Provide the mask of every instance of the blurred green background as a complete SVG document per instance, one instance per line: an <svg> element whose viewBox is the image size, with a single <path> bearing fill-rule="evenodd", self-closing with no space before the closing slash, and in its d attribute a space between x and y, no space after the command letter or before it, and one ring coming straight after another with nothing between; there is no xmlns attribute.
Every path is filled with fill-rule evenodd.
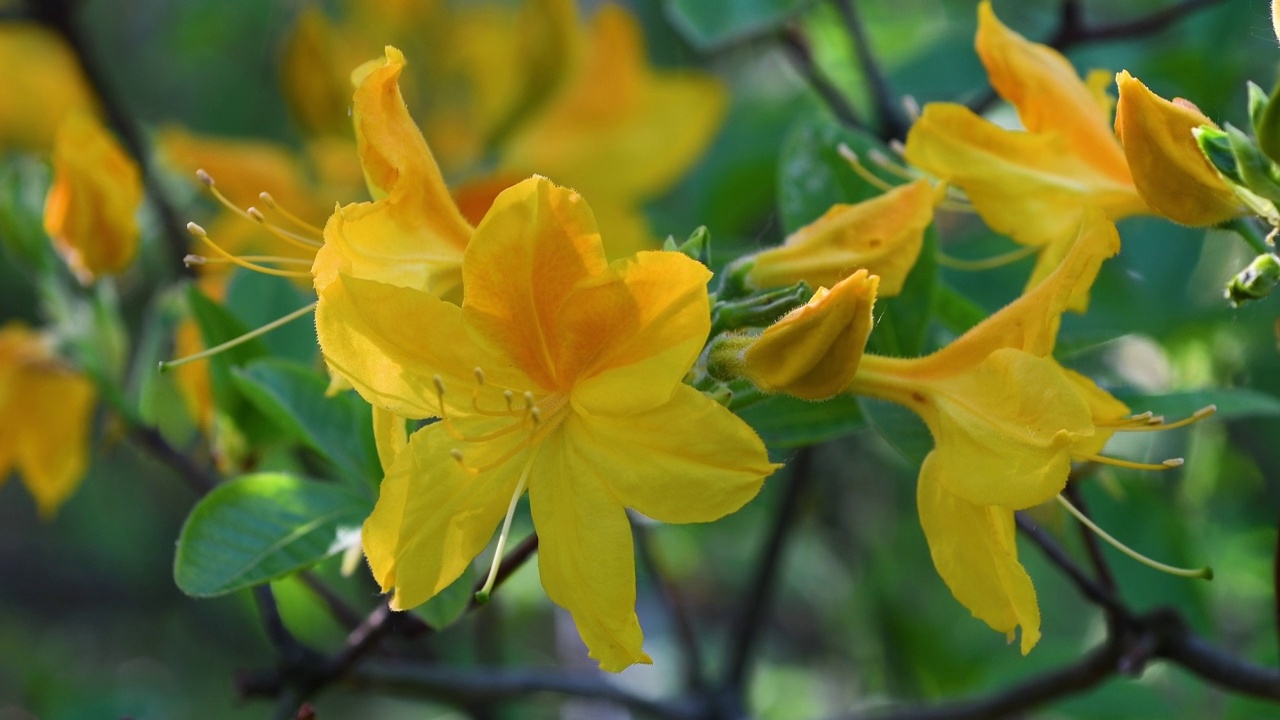
<svg viewBox="0 0 1280 720"><path fill-rule="evenodd" d="M1123 397L1161 396L1171 416L1217 400L1223 417L1116 448L1135 460L1186 456L1184 469L1161 474L1099 472L1084 490L1097 520L1137 549L1173 564L1213 564L1217 578L1208 584L1163 576L1107 550L1124 596L1138 610L1173 605L1215 644L1260 663L1277 663L1272 568L1280 503L1280 402L1250 392L1280 395L1275 298L1232 309L1221 299L1221 286L1251 257L1237 238L1142 218L1122 223L1123 253L1103 268L1088 315L1065 320L1059 357ZM212 600L187 599L172 581L173 542L196 497L171 472L122 439L105 412L99 414L94 468L53 522L39 521L29 495L12 479L0 489L0 720L266 718L270 705L237 701L233 680L238 671L271 666L273 656L247 592ZM900 699L940 699L992 690L1075 659L1103 637L1103 617L1028 543L1020 548L1041 600L1045 639L1025 658L956 603L933 569L916 516L913 466L874 430L863 428L826 442L815 451L815 482L787 548L751 687L752 710L762 719L814 718ZM768 35L743 37L700 53L669 22L675 3L632 2L656 65L706 67L730 82L731 110L712 148L680 185L647 208L657 231L682 237L701 223L711 228L717 264L741 251L777 243L793 225L778 208L802 196L848 200L847 173L830 149L842 131ZM94 56L127 109L150 130L174 123L204 133L302 144L279 89L281 46L304 3L213 0L86 0L81 18ZM1069 53L1077 68L1128 69L1162 95L1190 97L1211 119L1245 125L1245 79L1272 87L1278 57L1265 0L1225 0L1150 37L1091 45ZM766 536L782 484L773 481L745 510L712 526L652 528L657 554L689 606L712 667L720 666L731 626ZM976 3L971 0L860 1L874 48L896 91L926 101L976 98L987 84L972 47ZM464 664L555 665L570 626L547 602L529 565L495 596L495 602L414 649L391 648ZM1034 715L1046 718L1252 718L1273 716L1274 707L1225 694L1158 662L1135 680L1117 680ZM655 666L627 670L617 682L654 693L675 689L680 666L678 645L651 578L641 571L639 611ZM841 19L829 4L807 3L799 19L823 70L864 110L869 102ZM336 689L316 700L318 718L465 717L461 712L406 699L377 698ZM275 585L290 629L319 648L335 648L343 634L304 587L288 580ZM992 311L1018 294L1030 267L1030 260L983 274L942 271L945 284ZM9 241L0 242L0 318L40 319L36 283ZM43 190L23 185L44 178L39 160L12 154L0 168L9 180L3 213L11 228L38 221ZM953 255L978 258L1010 247L970 217L941 216L939 241ZM1002 21L1034 39L1051 32L1057 2L996 2ZM598 706L543 696L484 717L598 717ZM1169 6L1169 0L1084 0L1089 23L1119 22ZM362 610L375 606L376 586L363 574L341 580L335 557L317 569ZM1074 523L1052 512L1037 517L1079 551ZM780 416L759 410L753 419L767 436ZM197 219L209 210L186 192L184 212ZM935 322L927 344L937 347L950 336ZM145 301L124 289L125 307L140 312Z"/></svg>

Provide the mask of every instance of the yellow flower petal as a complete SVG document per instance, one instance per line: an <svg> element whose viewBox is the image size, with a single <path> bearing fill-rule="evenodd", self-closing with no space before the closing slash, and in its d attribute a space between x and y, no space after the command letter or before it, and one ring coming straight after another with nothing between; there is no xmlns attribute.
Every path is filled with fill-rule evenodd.
<svg viewBox="0 0 1280 720"><path fill-rule="evenodd" d="M504 516L523 467L524 456L514 458L483 474L471 474L449 455L458 444L439 423L417 431L386 473L375 508L363 526L362 541L373 575L385 593L393 591L392 609L410 609L430 599L458 578L475 557L485 548ZM484 446L467 460L482 463L492 459ZM507 421L490 419L479 424L487 427Z"/></svg>
<svg viewBox="0 0 1280 720"><path fill-rule="evenodd" d="M1114 429L1109 429L1104 425L1119 421L1129 416L1131 412L1130 408L1107 392L1098 387L1090 378L1064 367L1063 371L1067 378L1075 387L1090 409L1095 427L1093 435L1086 438L1079 438L1073 445L1073 454L1078 457L1099 454L1114 433Z"/></svg>
<svg viewBox="0 0 1280 720"><path fill-rule="evenodd" d="M7 21L0 25L0 66L10 70L0 73L0 151L12 147L30 150L47 150L53 146L56 131L62 119L74 114L96 114L99 104L84 77L74 54L55 31L34 23Z"/></svg>
<svg viewBox="0 0 1280 720"><path fill-rule="evenodd" d="M1021 652L1025 655L1038 642L1040 635L1040 616L1034 588L1030 578L1017 558L1013 512L1003 507L974 505L950 493L933 477L941 461L935 453L927 457L922 467L917 495L920 519L936 569L959 602L995 630L1010 635L1021 625Z"/></svg>
<svg viewBox="0 0 1280 720"><path fill-rule="evenodd" d="M1143 198L1153 210L1178 223L1196 226L1214 225L1241 214L1244 207L1231 185L1225 181L1204 155L1192 134L1193 129L1206 125L1217 127L1212 121L1192 106L1168 101L1156 95L1125 70L1116 76L1119 98L1114 130L1121 141L1137 187Z"/></svg>
<svg viewBox="0 0 1280 720"><path fill-rule="evenodd" d="M981 118L963 106L946 103L930 103L909 133L905 156L910 163L964 190L983 220L994 229L1027 246L1043 246L1075 233L1081 207L1098 207L1113 221L1147 210L1128 176L1113 177L1097 167L1062 135L1056 132L1032 133L1005 130Z"/></svg>
<svg viewBox="0 0 1280 720"><path fill-rule="evenodd" d="M316 309L316 331L330 371L348 380L367 401L404 418L434 417L440 411L434 377L439 374L447 389L446 402L457 405L458 412L469 412L471 390L475 384L474 372L476 352L463 327L459 308L425 292L342 276L322 293ZM486 368L497 380L520 385L520 378L501 367Z"/></svg>
<svg viewBox="0 0 1280 720"><path fill-rule="evenodd" d="M406 419L377 406L372 407L372 426L376 450L384 473L393 465L396 458L406 447L408 443L408 435Z"/></svg>
<svg viewBox="0 0 1280 720"><path fill-rule="evenodd" d="M606 270L606 263L592 212L576 192L557 186L545 178L535 176L501 193L476 231L475 239L466 251L463 272L466 294L463 312L477 342L525 371L540 388L562 388L572 377L558 377L563 361L556 315L575 285Z"/></svg>
<svg viewBox="0 0 1280 720"><path fill-rule="evenodd" d="M590 654L604 670L617 673L635 663L649 664L652 660L642 650L643 635L634 609L636 601L634 555L630 526L624 508L612 494L602 471L613 466L585 468L576 453L577 449L566 434L544 445L537 460L539 472L529 485L530 507L539 538L539 576L549 598L569 611Z"/></svg>
<svg viewBox="0 0 1280 720"><path fill-rule="evenodd" d="M792 311L762 333L743 353L744 375L765 392L784 392L807 400L823 400L844 391L855 375L873 324L872 312L879 278L860 269L830 289L820 288L806 305Z"/></svg>
<svg viewBox="0 0 1280 720"><path fill-rule="evenodd" d="M88 285L99 275L121 272L132 262L137 249L139 226L135 216L143 197L140 173L135 163L119 146L104 127L88 115L74 114L65 119L59 129L53 155L54 175L45 205L44 226L58 251L82 283Z"/></svg>
<svg viewBox="0 0 1280 720"><path fill-rule="evenodd" d="M9 323L0 329L0 483L15 465L24 484L32 494L42 517L50 518L77 488L88 467L88 443L96 392L94 385L86 377L64 368L52 354L45 338L17 323Z"/></svg>
<svg viewBox="0 0 1280 720"><path fill-rule="evenodd" d="M1101 104L1097 93L1082 81L1069 61L1052 47L1028 41L1002 24L995 15L989 0L984 0L979 6L979 23L975 46L996 91L1017 108L1023 126L1032 133L1058 134L1093 167L1119 184L1131 183L1125 158L1112 134L1106 105Z"/></svg>
<svg viewBox="0 0 1280 720"><path fill-rule="evenodd" d="M929 181L920 179L860 203L835 205L817 220L789 235L783 245L757 253L747 279L754 287L763 288L787 286L803 281L814 287L831 287L855 271L863 268L880 277L880 297L891 297L899 293L921 250L925 231L932 221L936 195Z"/></svg>
<svg viewBox="0 0 1280 720"><path fill-rule="evenodd" d="M624 417L585 414L567 420L565 428L575 455L601 472L600 481L607 485L618 502L649 517L668 523L710 522L735 511L756 495L766 476L779 466L769 463L763 443L748 425L721 405L681 383L668 403L651 410ZM705 442L706 437L716 437L714 445Z"/></svg>

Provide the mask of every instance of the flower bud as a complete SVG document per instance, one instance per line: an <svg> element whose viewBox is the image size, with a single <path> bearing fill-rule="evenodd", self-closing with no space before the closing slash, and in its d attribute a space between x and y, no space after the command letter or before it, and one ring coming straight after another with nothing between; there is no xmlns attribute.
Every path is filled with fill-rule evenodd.
<svg viewBox="0 0 1280 720"><path fill-rule="evenodd" d="M872 314L879 278L862 269L830 288L820 288L806 305L792 311L766 330L744 350L742 374L766 392L783 392L806 400L823 400L844 391L855 375L873 324Z"/></svg>
<svg viewBox="0 0 1280 720"><path fill-rule="evenodd" d="M831 287L860 268L880 277L882 296L889 297L899 293L921 250L925 231L932 221L936 195L928 181L920 179L860 203L835 205L817 220L791 234L782 245L756 254L746 278L749 285L758 288L788 286L802 281L813 287Z"/></svg>
<svg viewBox="0 0 1280 720"><path fill-rule="evenodd" d="M139 232L136 213L143 196L139 170L134 162L98 122L86 115L74 114L64 120L57 133L53 156L54 178L45 203L44 226L59 253L83 284L90 284L99 274L120 272L131 263L136 252Z"/></svg>
<svg viewBox="0 0 1280 720"><path fill-rule="evenodd" d="M1214 225L1241 214L1243 207L1231 185L1220 175L1201 150L1192 131L1201 126L1217 127L1191 103L1179 100L1169 101L1154 94L1137 79L1123 71L1116 77L1119 93L1115 130L1122 143L1137 188L1144 201L1156 212L1178 223L1194 226Z"/></svg>

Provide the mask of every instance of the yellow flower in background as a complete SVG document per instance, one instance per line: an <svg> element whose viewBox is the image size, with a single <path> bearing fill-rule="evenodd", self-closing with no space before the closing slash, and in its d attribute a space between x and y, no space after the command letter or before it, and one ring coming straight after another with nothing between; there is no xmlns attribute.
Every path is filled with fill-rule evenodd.
<svg viewBox="0 0 1280 720"><path fill-rule="evenodd" d="M0 328L0 484L15 469L35 500L41 516L50 519L76 489L87 469L89 432L96 393L93 385L87 378L66 368L54 355L46 337L18 323L11 322Z"/></svg>
<svg viewBox="0 0 1280 720"><path fill-rule="evenodd" d="M1123 150L1111 132L1110 103L1103 90L1105 74L1092 74L1087 83L1080 79L1068 60L1052 48L1031 42L1000 24L987 0L980 4L976 48L995 90L1015 107L1025 131L1007 130L987 121L963 106L951 103L930 103L909 133L905 154L908 162L964 191L987 225L1024 245L1042 248L1028 288L1046 278L1072 245L1083 208L1098 208L1112 221L1148 211L1135 186ZM1083 311L1088 301L1084 290L1071 301L1070 309Z"/></svg>
<svg viewBox="0 0 1280 720"><path fill-rule="evenodd" d="M56 248L80 281L87 285L100 275L120 272L132 262L137 250L139 228L136 215L143 198L139 168L103 127L88 115L74 114L65 119L59 128L53 154L53 181L45 203L44 226Z"/></svg>
<svg viewBox="0 0 1280 720"><path fill-rule="evenodd" d="M938 200L937 193L927 180L920 179L857 204L836 204L818 219L788 236L781 246L765 250L751 256L753 265L745 277L749 285L761 289L787 286L803 281L812 287L833 286L856 270L863 269L880 277L879 297L890 297L898 295L920 252L925 232L933 220L934 208Z"/></svg>
<svg viewBox="0 0 1280 720"><path fill-rule="evenodd" d="M0 152L13 148L24 150L47 151L53 147L55 134L62 119L74 114L96 114L98 105L73 53L53 30L34 24L7 21L0 24L0 66L8 70L0 74Z"/></svg>
<svg viewBox="0 0 1280 720"><path fill-rule="evenodd" d="M742 353L743 375L765 392L782 392L808 400L822 400L843 392L855 375L873 323L872 311L879 281L878 277L860 269L831 288L820 287L808 303L790 312L752 341Z"/></svg>
<svg viewBox="0 0 1280 720"><path fill-rule="evenodd" d="M1013 536L1013 511L1037 505L1056 496L1065 486L1072 459L1094 459L1109 433L1095 427L1094 409L1110 413L1116 407L1101 400L1102 392L1088 380L1061 367L1051 355L1062 313L1081 286L1091 285L1103 260L1119 251L1119 238L1113 225L1096 210L1086 212L1074 244L1058 267L1040 284L939 351L926 357L906 359L865 355L848 391L901 404L919 414L932 433L936 446L923 463L919 479L918 508L936 568L961 603L996 630L1010 634L1021 625L1021 650L1026 653L1038 642L1040 617L1031 580L1018 561ZM1099 423L1119 418L1096 418Z"/></svg>
<svg viewBox="0 0 1280 720"><path fill-rule="evenodd" d="M295 88L313 86L318 68L332 65L315 57L325 47L353 65L390 39L413 60L413 70L401 79L415 117L467 219L477 222L498 192L530 174L542 174L591 196L610 258L658 246L641 208L644 202L670 188L699 157L719 126L727 99L721 83L703 73L656 71L648 65L638 22L622 8L607 4L598 11L589 29L581 27L573 3L568 0L528 0L513 6L493 3L427 4L417 10L388 10L355 4L346 14L347 22L335 27L317 13L304 16L286 59L286 78L301 78ZM299 116L314 115L313 108L332 106L330 89L314 89L298 93L293 103Z"/></svg>
<svg viewBox="0 0 1280 720"><path fill-rule="evenodd" d="M1116 75L1119 98L1116 109L1115 132L1121 142L1138 190L1152 210L1178 223L1194 226L1214 225L1240 215L1245 207L1230 184L1222 178L1200 149L1191 130L1203 126L1218 127L1191 103L1181 100L1168 101L1151 92L1145 85L1125 71Z"/></svg>
<svg viewBox="0 0 1280 720"><path fill-rule="evenodd" d="M453 582L489 542L499 522L505 539L516 503L527 489L539 544L539 572L549 598L569 610L592 656L610 672L647 660L636 615L632 539L624 507L666 522L707 522L734 511L752 498L773 468L757 435L731 412L681 382L703 348L709 330L708 269L679 253L647 252L608 264L591 211L579 195L536 176L503 192L474 232L461 265L466 294L461 308L421 290L341 275L322 290L316 324L325 360L372 404L406 418L442 417L412 435L387 472L375 510L364 526L363 544L375 578L400 610L425 602Z"/></svg>

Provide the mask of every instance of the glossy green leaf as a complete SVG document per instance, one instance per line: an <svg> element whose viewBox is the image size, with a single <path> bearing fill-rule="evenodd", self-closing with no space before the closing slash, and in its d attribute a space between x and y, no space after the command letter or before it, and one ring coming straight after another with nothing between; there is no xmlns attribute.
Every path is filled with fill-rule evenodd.
<svg viewBox="0 0 1280 720"><path fill-rule="evenodd" d="M348 392L326 398L327 378L305 366L279 359L265 358L233 371L233 380L240 391L259 410L284 431L287 437L304 444L335 463L341 470L356 478L375 479L381 476L372 430L370 407L356 393Z"/></svg>
<svg viewBox="0 0 1280 720"><path fill-rule="evenodd" d="M213 400L221 415L231 419L245 434L262 428L265 420L240 393L234 384L231 372L233 368L267 355L268 351L260 338L254 338L200 361L208 364ZM205 347L213 347L245 334L248 329L224 307L210 299L192 285L187 292L188 307L200 330Z"/></svg>
<svg viewBox="0 0 1280 720"><path fill-rule="evenodd" d="M371 502L338 486L275 473L246 475L215 488L198 503L185 522L180 535L174 565L174 578L179 588L188 595L199 597L216 596L276 579L312 565L345 549L371 510Z"/></svg>
<svg viewBox="0 0 1280 720"><path fill-rule="evenodd" d="M883 191L859 175L838 150L842 143L858 154L864 166L873 167L870 157L872 151L891 156L887 148L870 135L845 128L824 113L813 113L803 117L793 125L782 145L778 170L778 206L785 232L790 233L817 219L833 205L840 203L854 203L880 195ZM901 180L881 171L877 174L891 184Z"/></svg>
<svg viewBox="0 0 1280 720"><path fill-rule="evenodd" d="M739 415L755 429L768 446L775 449L799 447L826 441L861 430L866 426L856 398L846 395L819 402L811 402L783 395L767 398L738 411Z"/></svg>
<svg viewBox="0 0 1280 720"><path fill-rule="evenodd" d="M907 278L899 295L889 298L877 299L874 311L876 325L869 337L867 348L871 353L901 357L917 356L922 353L937 294L938 283L937 242L936 233L931 226L926 232L919 258Z"/></svg>
<svg viewBox="0 0 1280 720"><path fill-rule="evenodd" d="M705 51L736 41L773 32L794 15L813 4L812 0L666 0L664 6L667 16L672 24L688 42L696 48Z"/></svg>
<svg viewBox="0 0 1280 720"><path fill-rule="evenodd" d="M292 282L287 279L254 272L240 271L232 276L227 288L226 308L249 328L260 327L287 315L314 300L314 296L303 292ZM305 363L311 362L318 355L318 343L312 316L308 315L281 326L261 336L261 342L271 355Z"/></svg>
<svg viewBox="0 0 1280 720"><path fill-rule="evenodd" d="M910 464L919 467L934 446L934 441L927 427L921 419L909 409L890 402L863 397L859 399L863 415L870 426Z"/></svg>
<svg viewBox="0 0 1280 720"><path fill-rule="evenodd" d="M461 576L439 593L415 609L416 613L437 630L445 628L459 619L467 609L473 597L473 589L476 583L477 574L473 565L468 565Z"/></svg>

